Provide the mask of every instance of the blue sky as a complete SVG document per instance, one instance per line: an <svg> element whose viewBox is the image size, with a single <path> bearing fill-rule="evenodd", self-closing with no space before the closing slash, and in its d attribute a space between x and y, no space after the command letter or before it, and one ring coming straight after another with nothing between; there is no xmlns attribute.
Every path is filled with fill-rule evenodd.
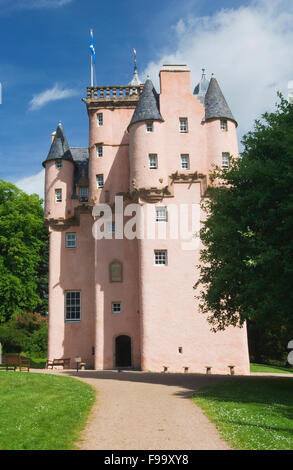
<svg viewBox="0 0 293 470"><path fill-rule="evenodd" d="M93 27L97 59L96 64L97 82L102 85L125 84L131 79L133 68L132 48L136 48L138 66L141 78L149 74L158 88L158 73L162 63L186 63L191 68L194 86L199 78L201 68L206 67L209 74L214 72L239 124L240 136L251 127L254 119L267 109L271 109L276 101L276 91L280 90L286 95L288 81L293 79L293 10L291 0L258 0L248 1L214 0L210 2L203 0L126 0L4 0L0 0L0 79L3 89L3 101L0 107L0 178L16 183L30 192L39 190L43 176L41 162L45 159L50 147L50 135L61 119L70 146L88 146L88 120L85 105L80 99L85 96L90 77L89 29ZM50 99L41 101L45 91Z"/></svg>

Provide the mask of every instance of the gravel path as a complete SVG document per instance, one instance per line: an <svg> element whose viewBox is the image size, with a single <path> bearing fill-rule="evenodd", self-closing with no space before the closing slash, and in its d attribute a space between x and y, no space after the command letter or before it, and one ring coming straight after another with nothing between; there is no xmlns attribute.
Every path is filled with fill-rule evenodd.
<svg viewBox="0 0 293 470"><path fill-rule="evenodd" d="M193 391L202 386L213 383L227 377L207 377L200 375L166 374L157 374L137 372L103 372L85 371L78 374L79 378L95 387L98 392L97 401L93 408L87 425L82 434L79 448L83 450L164 450L209 449L228 450L228 446L219 436L214 425L208 420L200 409L190 399Z"/></svg>

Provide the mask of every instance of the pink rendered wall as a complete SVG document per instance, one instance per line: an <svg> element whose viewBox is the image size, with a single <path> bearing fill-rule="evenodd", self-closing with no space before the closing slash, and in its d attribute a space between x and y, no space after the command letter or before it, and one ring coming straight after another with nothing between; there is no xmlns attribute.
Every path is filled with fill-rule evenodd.
<svg viewBox="0 0 293 470"><path fill-rule="evenodd" d="M204 126L206 133L206 152L207 152L205 161L206 165L205 173L208 174L212 170L212 166L215 165L222 166L222 152L230 153L231 156L238 157L238 143L237 139L236 126L234 122L228 120L227 122L228 130L226 131L221 130L220 125L220 119L215 119L206 122Z"/></svg>
<svg viewBox="0 0 293 470"><path fill-rule="evenodd" d="M130 183L131 187L146 188L154 187L161 188L168 184L168 165L167 148L165 136L165 128L164 123L157 121L153 121L153 132L147 132L145 122L138 122L132 125L129 130L129 138L130 144L129 148L130 170ZM158 169L149 169L149 154L157 154Z"/></svg>
<svg viewBox="0 0 293 470"><path fill-rule="evenodd" d="M181 167L181 154L189 154L190 160L190 172L196 171L202 174L205 170L206 150L206 133L202 121L204 118L204 108L196 96L191 94L190 76L190 72L161 72L161 88L162 92L160 96L160 111L164 119L166 146L165 150L168 169L168 175L177 171L182 172ZM188 133L179 133L179 118L188 118Z"/></svg>
<svg viewBox="0 0 293 470"><path fill-rule="evenodd" d="M89 116L90 120L90 133L89 137L90 159L89 165L90 183L89 193L90 199L96 202L105 202L105 191L109 191L111 200L113 202L115 194L122 191L128 192L129 186L129 160L128 156L129 140L127 129L130 120L133 113L133 109L121 108L116 108L112 110L106 108L100 109L96 112L91 112ZM104 174L104 189L97 189L96 184L96 175ZM103 157L97 157L96 144L103 144ZM103 113L103 126L97 127L97 113Z"/></svg>
<svg viewBox="0 0 293 470"><path fill-rule="evenodd" d="M127 335L131 337L132 345L132 367L140 368L140 347L138 301L138 264L137 241L121 240L94 240L95 300L96 317L95 324L95 369L111 369L115 367L115 353L114 349L115 337L121 335ZM90 134L89 138L90 154L89 172L90 178L90 199L96 204L105 202L105 191L109 190L111 205L114 201L115 195L120 192L127 192L129 188L130 171L129 166L129 136L127 131L134 109L124 108L118 108L112 109L102 108L90 114ZM123 268L123 281L115 283L109 281L109 264L115 260L121 261ZM104 174L104 189L96 189L96 174ZM112 304L114 301L121 302L123 311L119 314L112 314ZM96 157L96 147L99 143L103 144L103 157ZM97 113L103 113L103 126L97 127Z"/></svg>
<svg viewBox="0 0 293 470"><path fill-rule="evenodd" d="M182 372L184 367L188 367L191 372L205 372L205 366L211 366L213 373L229 373L229 365L236 365L236 373L249 374L249 362L246 329L230 328L220 333L212 333L204 315L200 314L193 287L198 277L196 266L199 262L199 249L183 252L180 240L173 240L168 238L164 240L139 240L139 275L141 332L141 365L143 370L163 371L163 366L168 366L170 371ZM165 146L164 155L167 173L157 170L158 177L166 178L168 174L177 171L182 172L180 165L180 154L190 154L191 171L207 174L207 169L213 163L221 164L221 153L227 151L234 153L237 148L235 125L229 122L229 131L224 135L220 133L220 120L203 124L204 108L196 97L191 94L189 72L161 72L160 110L165 122L160 125L164 130ZM200 204L201 200L199 183L190 184L174 183L174 198L163 200L160 205L168 206L172 204ZM168 250L168 266L155 266L154 261L154 253L156 249ZM188 133L179 133L179 117L188 117ZM139 147L143 149L143 137L141 133ZM177 351L180 346L184 349L182 355ZM129 155L134 159L135 155Z"/></svg>
<svg viewBox="0 0 293 470"><path fill-rule="evenodd" d="M73 185L74 164L70 161L62 160L62 168L57 169L55 159L50 161L46 162L45 180L45 218L67 218L72 216L72 210L73 206L71 198ZM55 189L62 189L62 202L55 203Z"/></svg>
<svg viewBox="0 0 293 470"><path fill-rule="evenodd" d="M95 344L94 339L95 306L94 297L94 245L91 233L92 219L90 215L82 214L80 220L80 226L73 226L64 231L50 231L49 300L49 338L48 359L64 357L70 357L72 361L71 366L75 366L73 359L80 356L90 367L94 365L92 350ZM73 291L81 291L81 322L76 322L65 321L65 294L66 290ZM75 232L77 237L77 248L65 248L65 236L67 232Z"/></svg>
<svg viewBox="0 0 293 470"><path fill-rule="evenodd" d="M229 373L228 365L236 365L236 373L249 374L249 363L247 347L246 329L230 328L222 333L212 333L204 315L199 312L198 303L195 297L196 293L193 288L199 273L196 267L199 262L199 249L190 251L183 251L180 240L140 240L139 244L140 268L140 284L141 298L140 305L141 327L142 370L162 371L164 366L168 366L170 371L183 372L183 367L188 367L190 372L198 372L205 373L205 366L212 366L212 373ZM175 184L175 197L164 202L168 209L170 204L199 204L201 199L199 183L195 183L189 187L185 184ZM168 266L154 266L154 249L166 249L168 253ZM184 349L182 355L177 351L180 346Z"/></svg>

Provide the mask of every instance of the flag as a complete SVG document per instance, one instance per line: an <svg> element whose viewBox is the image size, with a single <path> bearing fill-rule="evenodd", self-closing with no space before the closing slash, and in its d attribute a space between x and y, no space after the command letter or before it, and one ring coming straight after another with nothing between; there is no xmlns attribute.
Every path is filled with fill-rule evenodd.
<svg viewBox="0 0 293 470"><path fill-rule="evenodd" d="M94 64L96 60L96 58L94 42L93 34L93 30L91 28L90 33L90 49L92 54L93 60Z"/></svg>

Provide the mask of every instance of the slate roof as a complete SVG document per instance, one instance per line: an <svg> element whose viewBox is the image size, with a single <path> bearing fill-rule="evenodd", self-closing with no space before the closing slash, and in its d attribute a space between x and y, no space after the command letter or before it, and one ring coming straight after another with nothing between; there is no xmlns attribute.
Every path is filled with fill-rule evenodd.
<svg viewBox="0 0 293 470"><path fill-rule="evenodd" d="M209 86L205 95L204 105L205 107L205 119L206 121L210 119L218 118L222 118L229 119L233 121L238 125L225 99L217 81L213 76L210 81Z"/></svg>
<svg viewBox="0 0 293 470"><path fill-rule="evenodd" d="M152 81L149 78L145 83L142 93L140 97L134 113L132 118L130 124L131 125L137 122L149 120L154 120L163 121L162 117L159 110L159 102L158 95L153 85Z"/></svg>
<svg viewBox="0 0 293 470"><path fill-rule="evenodd" d="M203 68L203 73L200 81L195 88L193 94L196 95L202 104L204 103L205 95L207 91L209 84L209 80L206 79L206 76Z"/></svg>
<svg viewBox="0 0 293 470"><path fill-rule="evenodd" d="M88 148L74 148L70 148L75 166L74 175L74 184L79 184L77 183L82 182L82 185L86 186L88 183L88 171L89 157L89 153Z"/></svg>
<svg viewBox="0 0 293 470"><path fill-rule="evenodd" d="M47 157L45 161L43 163L43 167L47 161L59 159L63 159L71 161L73 161L73 156L72 158L71 150L68 143L62 126L60 122L56 130L55 136L50 149Z"/></svg>
<svg viewBox="0 0 293 470"><path fill-rule="evenodd" d="M136 65L134 69L134 74L132 79L128 84L128 85L133 86L137 86L142 84L142 83L139 78L138 73Z"/></svg>

